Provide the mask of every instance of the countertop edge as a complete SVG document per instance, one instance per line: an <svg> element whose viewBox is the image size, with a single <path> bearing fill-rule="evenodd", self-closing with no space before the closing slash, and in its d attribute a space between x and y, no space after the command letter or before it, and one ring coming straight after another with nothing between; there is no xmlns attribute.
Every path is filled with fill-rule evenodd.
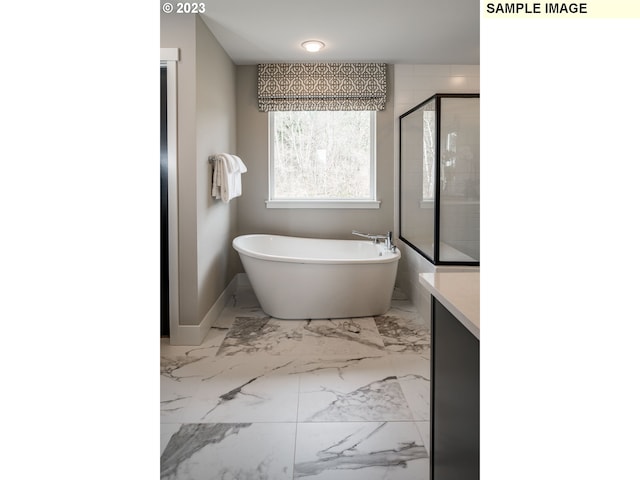
<svg viewBox="0 0 640 480"><path fill-rule="evenodd" d="M452 273L421 273L419 276L419 282L441 303L456 317L464 327L480 341L480 329L478 323L472 319L456 305L456 299L452 297L451 292L443 292L436 284L436 275L452 275ZM477 301L479 305L479 292L477 292Z"/></svg>

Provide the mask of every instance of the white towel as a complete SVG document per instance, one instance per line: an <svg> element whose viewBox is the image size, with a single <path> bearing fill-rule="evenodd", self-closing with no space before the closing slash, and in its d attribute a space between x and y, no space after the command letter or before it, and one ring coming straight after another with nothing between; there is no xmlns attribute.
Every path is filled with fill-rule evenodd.
<svg viewBox="0 0 640 480"><path fill-rule="evenodd" d="M248 170L240 158L234 155L223 153L214 156L212 186L212 196L215 198L220 198L227 204L231 199L241 195L242 191L241 180L241 174Z"/></svg>

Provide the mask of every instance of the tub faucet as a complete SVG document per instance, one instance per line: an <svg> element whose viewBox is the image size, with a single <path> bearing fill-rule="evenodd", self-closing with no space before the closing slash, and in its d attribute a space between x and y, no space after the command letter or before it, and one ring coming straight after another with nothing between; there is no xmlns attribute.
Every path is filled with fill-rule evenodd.
<svg viewBox="0 0 640 480"><path fill-rule="evenodd" d="M396 247L392 241L393 236L391 230L384 235L376 234L363 233L353 230L351 234L372 240L374 244L378 244L380 240L384 240L386 250L394 252L396 251Z"/></svg>
<svg viewBox="0 0 640 480"><path fill-rule="evenodd" d="M393 243L393 235L391 231L388 231L386 235L385 242L385 246L388 251L396 252L396 247Z"/></svg>

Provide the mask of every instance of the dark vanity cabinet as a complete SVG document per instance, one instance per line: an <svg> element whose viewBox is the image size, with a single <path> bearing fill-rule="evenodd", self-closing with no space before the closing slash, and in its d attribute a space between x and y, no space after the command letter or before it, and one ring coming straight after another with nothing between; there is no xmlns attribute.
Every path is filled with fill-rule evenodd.
<svg viewBox="0 0 640 480"><path fill-rule="evenodd" d="M480 464L479 450L479 339L464 325L442 303L432 296L431 336L432 334L431 370L431 480L478 480Z"/></svg>

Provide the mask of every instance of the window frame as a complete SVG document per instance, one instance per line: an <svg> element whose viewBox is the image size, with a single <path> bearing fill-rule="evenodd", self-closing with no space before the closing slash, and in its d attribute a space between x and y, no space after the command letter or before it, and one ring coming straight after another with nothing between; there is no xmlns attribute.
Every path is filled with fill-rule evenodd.
<svg viewBox="0 0 640 480"><path fill-rule="evenodd" d="M377 155L376 122L377 118L376 111L370 111L370 189L369 187L370 197L365 199L313 199L309 198L289 199L274 198L273 192L274 188L275 171L273 149L274 151L274 125L273 116L278 112L274 111L269 111L268 117L268 198L265 202L267 208L307 208L311 209L315 208L320 209L332 208L353 209L375 209L380 208L380 203L377 199Z"/></svg>

